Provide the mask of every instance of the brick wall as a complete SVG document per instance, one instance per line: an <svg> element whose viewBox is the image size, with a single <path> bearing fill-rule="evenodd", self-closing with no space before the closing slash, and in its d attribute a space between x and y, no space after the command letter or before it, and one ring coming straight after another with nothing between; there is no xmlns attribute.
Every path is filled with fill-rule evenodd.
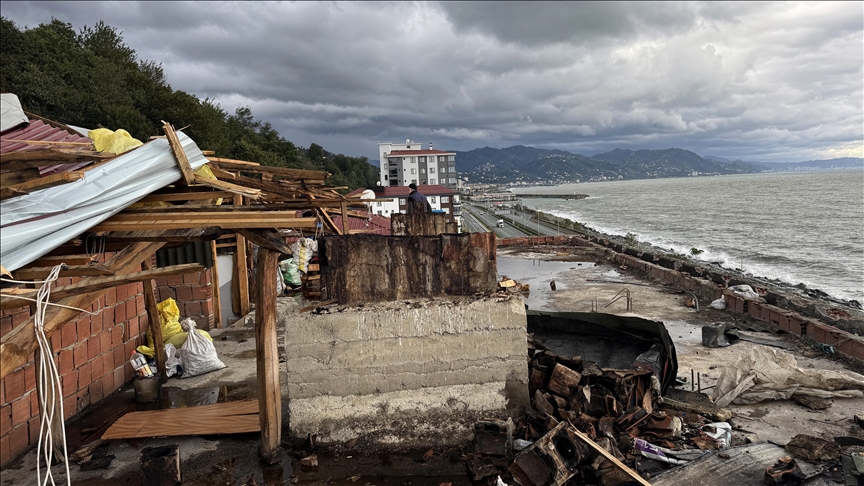
<svg viewBox="0 0 864 486"><path fill-rule="evenodd" d="M118 286L107 291L106 295L88 309L93 315L82 313L74 320L67 323L51 337L63 393L65 419L72 417L116 390L132 378L133 370L127 363L132 350L143 342L143 334L148 323L143 294L143 283ZM0 465L4 465L37 442L40 424L34 359L32 353L27 363L0 381ZM0 338L31 317L29 307L5 310L0 316ZM81 278L60 278L57 286L78 282Z"/></svg>
<svg viewBox="0 0 864 486"><path fill-rule="evenodd" d="M198 329L208 330L214 327L214 320L212 304L211 269L207 269L198 273L179 275L156 279L156 295L159 302L169 298L176 299L182 320L189 317L195 320Z"/></svg>

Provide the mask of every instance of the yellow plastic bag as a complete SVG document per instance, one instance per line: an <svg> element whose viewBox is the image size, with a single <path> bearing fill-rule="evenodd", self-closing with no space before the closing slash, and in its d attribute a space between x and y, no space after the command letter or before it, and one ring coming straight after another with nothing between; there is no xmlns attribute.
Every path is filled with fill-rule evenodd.
<svg viewBox="0 0 864 486"><path fill-rule="evenodd" d="M169 298L157 304L162 332L163 344L172 344L179 350L185 342L189 334L184 331L179 321L180 318L179 309L174 299ZM147 345L137 347L137 351L151 358L155 356L155 346L150 327L148 327L146 334ZM212 341L212 337L206 331L198 330L198 332L205 336L208 340Z"/></svg>
<svg viewBox="0 0 864 486"><path fill-rule="evenodd" d="M123 153L133 148L143 145L141 141L133 138L128 132L122 129L115 131L103 128L88 131L88 137L93 140L96 151L117 154Z"/></svg>

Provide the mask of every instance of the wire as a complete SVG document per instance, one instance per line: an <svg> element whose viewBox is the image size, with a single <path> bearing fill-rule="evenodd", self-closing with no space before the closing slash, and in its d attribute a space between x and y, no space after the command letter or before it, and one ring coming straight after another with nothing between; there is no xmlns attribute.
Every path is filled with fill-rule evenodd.
<svg viewBox="0 0 864 486"><path fill-rule="evenodd" d="M44 320L50 293L51 284L57 280L62 264L54 267L45 281L37 292L36 307L34 318L34 326L38 344L38 353L42 364L37 377L37 386L42 414L39 437L37 448L37 484L44 486L48 484L55 485L51 468L54 451L54 439L52 432L53 420L59 420L61 426L63 446L63 460L65 468L67 485L71 486L71 478L69 469L62 392L58 370L50 346L50 342L44 332ZM43 453L46 465L46 475L43 483L41 472L41 460ZM48 404L48 393L49 389L53 402ZM53 416L59 407L59 417Z"/></svg>

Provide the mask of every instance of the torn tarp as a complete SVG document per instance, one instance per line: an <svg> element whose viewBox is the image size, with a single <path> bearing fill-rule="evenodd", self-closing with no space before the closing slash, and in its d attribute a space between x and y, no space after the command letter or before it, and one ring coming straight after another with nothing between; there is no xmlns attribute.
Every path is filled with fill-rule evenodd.
<svg viewBox="0 0 864 486"><path fill-rule="evenodd" d="M741 356L733 363L723 368L714 391L714 398L717 406L724 407L730 403L749 404L767 400L779 400L790 399L793 395L814 396L822 398L846 397L853 398L864 397L864 376L847 370L836 371L799 368L795 356L787 352L756 344L750 351L749 355Z"/></svg>
<svg viewBox="0 0 864 486"><path fill-rule="evenodd" d="M181 179L182 175L167 139L156 139L87 172L84 179L71 183L44 189L3 201L0 213L0 261L10 271L22 267L112 216L152 192ZM192 139L177 131L178 137L194 171L208 161Z"/></svg>

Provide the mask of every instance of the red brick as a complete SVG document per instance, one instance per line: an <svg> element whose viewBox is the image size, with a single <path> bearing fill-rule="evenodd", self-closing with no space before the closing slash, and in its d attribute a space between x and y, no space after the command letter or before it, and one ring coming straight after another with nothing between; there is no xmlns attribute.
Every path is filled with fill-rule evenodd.
<svg viewBox="0 0 864 486"><path fill-rule="evenodd" d="M135 350L137 346L137 344L134 340L130 340L125 343L124 348L124 354L128 360L131 356L131 355Z"/></svg>
<svg viewBox="0 0 864 486"><path fill-rule="evenodd" d="M64 398L63 403L64 411L64 420L67 420L73 416L78 411L77 406L77 396L73 395L68 397Z"/></svg>
<svg viewBox="0 0 864 486"><path fill-rule="evenodd" d="M110 345L112 348L122 344L123 342L123 335L124 325L115 325L110 330Z"/></svg>
<svg viewBox="0 0 864 486"><path fill-rule="evenodd" d="M103 368L104 360L100 357L95 358L90 362L91 368L91 376L90 381L95 382L99 380L104 374L104 366Z"/></svg>
<svg viewBox="0 0 864 486"><path fill-rule="evenodd" d="M196 286L192 288L193 295L193 299L198 301L209 300L211 297L211 291L210 287L200 286Z"/></svg>
<svg viewBox="0 0 864 486"><path fill-rule="evenodd" d="M100 312L94 315L88 317L91 322L91 329L93 332L93 334L96 334L102 330L110 327L112 323L111 321L106 321L104 318L104 312Z"/></svg>
<svg viewBox="0 0 864 486"><path fill-rule="evenodd" d="M124 366L129 358L125 354L123 345L116 347L112 350L114 366L117 367Z"/></svg>
<svg viewBox="0 0 864 486"><path fill-rule="evenodd" d="M60 349L62 348L61 343L61 338L60 334L55 334L50 338L52 349Z"/></svg>
<svg viewBox="0 0 864 486"><path fill-rule="evenodd" d="M201 302L202 312L203 313L207 315L211 315L213 314L212 309L212 302L211 300L208 300Z"/></svg>
<svg viewBox="0 0 864 486"><path fill-rule="evenodd" d="M90 400L89 387L78 391L77 395L76 406L77 411L79 412L88 406L91 402Z"/></svg>
<svg viewBox="0 0 864 486"><path fill-rule="evenodd" d="M39 409L40 407L38 395L37 391L32 393L30 393L30 413L31 417L39 417Z"/></svg>
<svg viewBox="0 0 864 486"><path fill-rule="evenodd" d="M14 428L9 435L9 447L10 457L16 457L23 452L26 451L29 445L29 436L27 424L26 423Z"/></svg>
<svg viewBox="0 0 864 486"><path fill-rule="evenodd" d="M0 339L13 329L12 320L11 316L5 316L0 319Z"/></svg>
<svg viewBox="0 0 864 486"><path fill-rule="evenodd" d="M169 298L176 300L176 294L173 288L169 287L159 287L157 293L157 299L161 302Z"/></svg>
<svg viewBox="0 0 864 486"><path fill-rule="evenodd" d="M60 331L61 339L61 348L66 348L70 346L74 345L77 340L77 332L76 325L72 323L65 323Z"/></svg>
<svg viewBox="0 0 864 486"><path fill-rule="evenodd" d="M4 465L11 459L10 442L10 438L4 433L0 438L0 465Z"/></svg>
<svg viewBox="0 0 864 486"><path fill-rule="evenodd" d="M143 314L145 315L138 316L138 327L139 333L145 333L149 325L149 317L147 314Z"/></svg>
<svg viewBox="0 0 864 486"><path fill-rule="evenodd" d="M113 307L114 315L114 324L119 323L127 321L126 308L125 304L121 303Z"/></svg>
<svg viewBox="0 0 864 486"><path fill-rule="evenodd" d="M0 436L6 436L12 428L12 409L11 404L5 404L0 407Z"/></svg>
<svg viewBox="0 0 864 486"><path fill-rule="evenodd" d="M117 301L117 294L116 287L115 287L108 290L105 295L105 301L104 303L105 307L110 307L114 305Z"/></svg>
<svg viewBox="0 0 864 486"><path fill-rule="evenodd" d="M11 401L23 395L25 391L25 378L23 369L19 369L7 375L3 380L5 388L6 398Z"/></svg>
<svg viewBox="0 0 864 486"><path fill-rule="evenodd" d="M18 326L27 322L30 316L29 313L29 308L28 310L16 313L12 315L12 322L13 328Z"/></svg>
<svg viewBox="0 0 864 486"><path fill-rule="evenodd" d="M34 361L25 365L24 369L25 387L25 392L33 390L36 388L36 371Z"/></svg>
<svg viewBox="0 0 864 486"><path fill-rule="evenodd" d="M211 269L207 269L201 272L202 277L201 280L201 284L209 287L211 283Z"/></svg>
<svg viewBox="0 0 864 486"><path fill-rule="evenodd" d="M102 399L105 395L103 389L101 380L95 380L89 387L89 394L91 403L95 403Z"/></svg>
<svg viewBox="0 0 864 486"><path fill-rule="evenodd" d="M63 396L67 397L76 393L78 389L78 375L77 371L73 371L73 372L63 376L61 379L62 384Z"/></svg>
<svg viewBox="0 0 864 486"><path fill-rule="evenodd" d="M113 350L109 350L100 357L103 361L103 367L104 373L108 373L112 371L115 367L115 355Z"/></svg>
<svg viewBox="0 0 864 486"><path fill-rule="evenodd" d="M199 302L187 302L182 305L185 310L184 317L187 317L201 314L202 310L201 306Z"/></svg>
<svg viewBox="0 0 864 486"><path fill-rule="evenodd" d="M101 345L100 340L98 336L92 336L87 340L88 350L88 358L91 360L95 358L101 354Z"/></svg>
<svg viewBox="0 0 864 486"><path fill-rule="evenodd" d="M58 357L58 373L63 376L74 368L74 363L73 352L69 350L61 350Z"/></svg>
<svg viewBox="0 0 864 486"><path fill-rule="evenodd" d="M79 389L88 386L92 381L92 360L91 362L87 362L77 367L78 376L79 382Z"/></svg>
<svg viewBox="0 0 864 486"><path fill-rule="evenodd" d="M184 285L183 284L183 275L172 275L168 277L167 278L169 287L170 286Z"/></svg>
<svg viewBox="0 0 864 486"><path fill-rule="evenodd" d="M129 320L127 324L129 329L130 336L134 338L137 337L145 331L140 325L140 321L141 321L138 317L134 317Z"/></svg>
<svg viewBox="0 0 864 486"><path fill-rule="evenodd" d="M114 384L114 380L113 369L112 372L108 373L104 376L101 379L103 393L106 397L115 391Z"/></svg>
<svg viewBox="0 0 864 486"><path fill-rule="evenodd" d="M193 296L191 287L185 285L176 287L177 300L183 302L192 300Z"/></svg>
<svg viewBox="0 0 864 486"><path fill-rule="evenodd" d="M28 432L29 444L35 444L39 441L40 425L40 418L37 416L35 416L29 420L28 425Z"/></svg>
<svg viewBox="0 0 864 486"><path fill-rule="evenodd" d="M11 402L11 412L12 426L17 427L25 423L31 417L30 412L30 396L29 395L16 399Z"/></svg>
<svg viewBox="0 0 864 486"><path fill-rule="evenodd" d="M137 294L135 298L136 315L140 315L146 313L145 300L143 294Z"/></svg>
<svg viewBox="0 0 864 486"><path fill-rule="evenodd" d="M135 299L130 299L125 302L126 318L128 320L138 315Z"/></svg>
<svg viewBox="0 0 864 486"><path fill-rule="evenodd" d="M74 347L72 351L73 355L74 367L78 368L90 359L87 353L87 346L86 342L81 342Z"/></svg>
<svg viewBox="0 0 864 486"><path fill-rule="evenodd" d="M100 348L103 353L109 351L111 348L112 336L110 331L104 331L99 334L100 344Z"/></svg>
<svg viewBox="0 0 864 486"><path fill-rule="evenodd" d="M90 326L90 321L84 321L78 320L73 322L76 329L76 333L78 337L79 342L83 341L91 335ZM73 325L72 323L68 323L69 326Z"/></svg>
<svg viewBox="0 0 864 486"><path fill-rule="evenodd" d="M118 367L113 371L114 379L114 383L113 387L115 390L120 388L126 383L124 371L123 367Z"/></svg>
<svg viewBox="0 0 864 486"><path fill-rule="evenodd" d="M117 324L124 321L117 321L115 318L115 307L106 307L100 314L102 321L103 327L109 327Z"/></svg>
<svg viewBox="0 0 864 486"><path fill-rule="evenodd" d="M155 285L158 289L158 287L163 287L168 285L168 282L167 277L159 277L153 280L155 280Z"/></svg>
<svg viewBox="0 0 864 486"><path fill-rule="evenodd" d="M186 285L196 285L200 284L201 280L201 272L196 273L188 273L182 275L183 279L183 283Z"/></svg>
<svg viewBox="0 0 864 486"><path fill-rule="evenodd" d="M124 285L120 285L115 287L116 299L116 303L121 303L128 299L127 291L127 287Z"/></svg>

